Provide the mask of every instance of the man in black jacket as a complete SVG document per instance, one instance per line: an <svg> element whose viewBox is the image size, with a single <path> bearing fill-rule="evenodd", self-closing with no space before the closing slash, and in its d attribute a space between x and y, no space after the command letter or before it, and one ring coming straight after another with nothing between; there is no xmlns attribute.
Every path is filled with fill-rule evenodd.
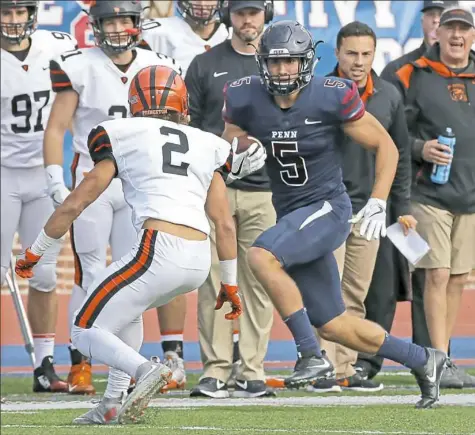
<svg viewBox="0 0 475 435"><path fill-rule="evenodd" d="M362 99L368 112L375 116L388 132L398 148L400 158L397 172L387 207L387 216L402 216L401 222L406 222L408 227L414 228L416 223L410 212L410 158L409 139L402 99L394 86L380 79L372 69L376 45L376 37L373 30L365 24L358 22L352 22L341 29L337 37L336 55L339 63L331 75L348 78L356 82ZM343 296L348 313L365 318L365 300L371 280L380 242L376 240L369 241L361 237L359 225L354 225L351 233L343 246L338 249L335 253L342 281ZM374 154L364 149L349 138L345 138L342 144L343 150L343 180L351 200L354 214L358 213L370 198L376 170ZM334 391L342 387L349 390L368 391L379 391L383 386L367 379L356 372L353 366L357 359L357 353L341 345L322 340L322 345L336 369L336 382L329 380L316 381L313 385L313 390L318 391L330 389ZM387 223L393 224L398 217ZM392 211L393 206L397 211L397 215Z"/></svg>
<svg viewBox="0 0 475 435"><path fill-rule="evenodd" d="M475 163L475 151L473 145L473 121L475 117L475 52L470 50L475 40L474 18L472 12L459 7L451 7L443 12L437 32L439 41L417 60L400 68L396 73L395 83L404 96L408 126L411 136L412 157L413 161L412 208L415 215L420 221L419 231L432 247L431 251L417 264L417 268L424 269L426 278L424 288L424 309L432 347L447 351L450 335L454 328L464 285L475 261L475 189L473 179ZM430 177L434 164L446 166L449 162L452 166L448 182L441 185L433 183ZM452 129L457 141L453 155L447 147L438 143L437 137L448 127ZM475 385L475 379L456 367L449 361L447 373L457 375L464 387Z"/></svg>
<svg viewBox="0 0 475 435"><path fill-rule="evenodd" d="M423 300L423 292L425 272L423 269L416 269L412 274L412 284L407 261L388 241L383 241L379 252L372 280L365 303L367 311L367 319L374 321L390 331L395 315L397 302L411 300L412 328L412 338L414 343L430 347L431 344L425 318ZM394 82L396 71L404 65L420 58L437 40L436 31L439 25L440 17L444 9L458 3L457 1L428 1L423 2L421 22L424 38L420 47L388 63L379 76L385 80ZM355 369L364 377L372 378L378 374L382 367L383 359L375 356L360 354ZM441 387L447 386L447 377L445 372ZM393 219L400 215L395 204ZM459 386L461 382L457 381L449 383L451 387ZM388 270L393 271L392 280L388 280Z"/></svg>
<svg viewBox="0 0 475 435"><path fill-rule="evenodd" d="M255 279L247 263L246 257L247 249L264 230L275 224L276 218L272 204L269 182L266 172L262 169L241 180L228 184L228 198L237 228L238 248L238 275L239 285L245 308L239 320L239 351L241 365L236 376L234 396L239 397L256 397L268 394L264 373L264 361L273 320L273 306L263 288ZM254 54L266 22L271 18L272 3L268 1L257 1L231 0L221 17L223 22L234 29L232 38L195 57L188 70L185 81L189 92L190 104L191 126L219 135L224 131L224 122L222 118L223 98L223 88L227 82L259 73ZM228 397L227 384L233 365L233 323L225 319L222 313L214 310L214 303L219 291L219 264L214 247L213 263L209 277L198 291L198 313L199 337L204 373L199 383L191 392L191 396L222 398ZM214 234L210 236L214 246Z"/></svg>
<svg viewBox="0 0 475 435"><path fill-rule="evenodd" d="M432 46L437 41L436 32L439 25L440 17L444 9L450 6L456 5L459 1L435 1L429 0L423 2L421 22L423 33L423 41L420 47L388 63L381 73L380 77L386 80L390 79L401 66L416 60L422 56L426 50Z"/></svg>

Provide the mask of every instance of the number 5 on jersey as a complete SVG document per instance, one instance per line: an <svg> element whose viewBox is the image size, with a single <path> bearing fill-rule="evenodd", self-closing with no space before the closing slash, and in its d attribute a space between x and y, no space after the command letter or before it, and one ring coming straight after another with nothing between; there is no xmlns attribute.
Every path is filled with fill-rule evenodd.
<svg viewBox="0 0 475 435"><path fill-rule="evenodd" d="M281 167L283 168L280 172L281 180L287 185L296 187L305 185L308 180L308 174L305 159L297 154L299 153L298 142L294 141L274 141L271 143L272 147L273 155Z"/></svg>

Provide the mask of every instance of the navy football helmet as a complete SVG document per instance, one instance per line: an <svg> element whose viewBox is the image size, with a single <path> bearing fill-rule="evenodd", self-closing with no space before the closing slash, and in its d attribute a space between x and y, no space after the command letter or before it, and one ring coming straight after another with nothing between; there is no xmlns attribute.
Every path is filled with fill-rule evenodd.
<svg viewBox="0 0 475 435"><path fill-rule="evenodd" d="M27 38L36 30L38 7L38 1L28 0L21 0L3 1L0 2L0 8L3 9L19 8L26 7L28 11L28 19L25 23L19 24L7 23L1 22L1 37L11 44L20 44L23 40Z"/></svg>
<svg viewBox="0 0 475 435"><path fill-rule="evenodd" d="M256 58L258 65L262 83L266 86L267 91L273 95L288 95L304 87L310 83L316 61L315 54L316 45L309 31L296 21L285 20L271 24L264 32L256 52ZM268 58L297 58L300 60L299 69L297 76L293 76L271 75L268 68Z"/></svg>

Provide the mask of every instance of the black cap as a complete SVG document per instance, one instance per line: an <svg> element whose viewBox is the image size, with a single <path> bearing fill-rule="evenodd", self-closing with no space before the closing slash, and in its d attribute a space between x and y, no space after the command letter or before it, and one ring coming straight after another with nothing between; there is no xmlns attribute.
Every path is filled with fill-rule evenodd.
<svg viewBox="0 0 475 435"><path fill-rule="evenodd" d="M234 12L243 9L248 8L252 8L261 10L265 11L265 3L267 3L263 0L247 0L249 1L243 0L229 0L229 6L230 12Z"/></svg>
<svg viewBox="0 0 475 435"><path fill-rule="evenodd" d="M444 25L451 22L460 22L465 23L475 28L473 14L469 11L465 9L461 8L451 8L444 11L441 16L440 21L440 25Z"/></svg>
<svg viewBox="0 0 475 435"><path fill-rule="evenodd" d="M451 6L456 6L458 5L458 1L444 1L433 0L429 1L424 1L423 3L423 7L420 12L424 12L430 9L437 8L442 10L447 8Z"/></svg>

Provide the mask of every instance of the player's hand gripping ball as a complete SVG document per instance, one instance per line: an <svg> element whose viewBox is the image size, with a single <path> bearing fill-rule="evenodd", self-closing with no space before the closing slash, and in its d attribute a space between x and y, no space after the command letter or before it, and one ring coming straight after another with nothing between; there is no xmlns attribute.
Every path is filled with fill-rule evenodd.
<svg viewBox="0 0 475 435"><path fill-rule="evenodd" d="M243 178L260 169L264 166L267 156L265 148L259 140L251 136L245 135L234 138L231 145L232 151L232 161L231 170L228 177L231 181Z"/></svg>

